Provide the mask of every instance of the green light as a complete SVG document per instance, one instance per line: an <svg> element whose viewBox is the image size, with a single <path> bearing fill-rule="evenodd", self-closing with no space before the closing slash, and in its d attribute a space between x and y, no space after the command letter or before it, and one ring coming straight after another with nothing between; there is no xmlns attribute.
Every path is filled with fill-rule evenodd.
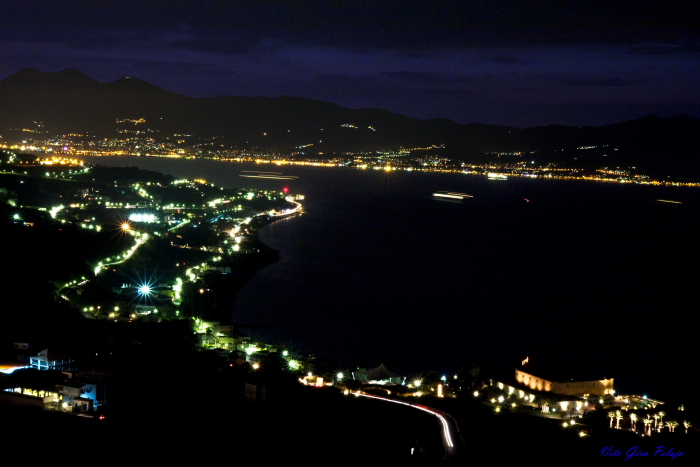
<svg viewBox="0 0 700 467"><path fill-rule="evenodd" d="M298 361L294 360L289 360L288 363L289 368L292 369L298 369L299 367L300 366Z"/></svg>

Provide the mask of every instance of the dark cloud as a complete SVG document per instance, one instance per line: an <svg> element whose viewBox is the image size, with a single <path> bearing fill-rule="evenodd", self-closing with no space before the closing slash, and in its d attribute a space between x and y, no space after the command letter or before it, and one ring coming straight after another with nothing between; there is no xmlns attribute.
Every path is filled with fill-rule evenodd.
<svg viewBox="0 0 700 467"><path fill-rule="evenodd" d="M615 78L601 79L596 78L566 77L568 78L561 78L561 84L572 86L582 86L605 87L622 87L647 83L643 80Z"/></svg>
<svg viewBox="0 0 700 467"><path fill-rule="evenodd" d="M411 1L328 1L265 2L245 1L230 2L161 0L145 1L20 1L4 0L0 6L1 17L13 20L4 22L0 37L39 41L64 37L68 39L82 37L85 31L107 28L128 31L148 31L152 33L175 31L191 34L190 40L212 37L229 37L233 33L254 43L269 39L294 44L353 48L357 50L390 49L421 49L479 47L506 47L538 45L595 44L673 43L700 36L700 9L695 2L676 1L582 0L567 2L546 2L533 0ZM195 43L201 47L211 45L210 51L229 50L217 41Z"/></svg>
<svg viewBox="0 0 700 467"><path fill-rule="evenodd" d="M626 49L626 52L630 54L634 54L655 56L674 55L686 55L690 54L695 55L700 55L700 47L699 43L688 43L683 45L673 44L641 44L632 46Z"/></svg>
<svg viewBox="0 0 700 467"><path fill-rule="evenodd" d="M259 43L257 40L232 38L224 39L189 39L177 40L169 43L168 46L174 48L182 48L202 52L206 52L226 54L241 54L249 52L255 48Z"/></svg>
<svg viewBox="0 0 700 467"><path fill-rule="evenodd" d="M519 64L525 64L528 62L521 58L513 56L499 55L486 55L479 57L476 61L477 63L486 64L510 65Z"/></svg>
<svg viewBox="0 0 700 467"><path fill-rule="evenodd" d="M405 84L409 83L413 86L420 86L440 84L450 84L461 81L463 79L446 76L432 72L397 71L392 71L388 72L380 72L373 75L381 81L389 81L395 83L401 83Z"/></svg>

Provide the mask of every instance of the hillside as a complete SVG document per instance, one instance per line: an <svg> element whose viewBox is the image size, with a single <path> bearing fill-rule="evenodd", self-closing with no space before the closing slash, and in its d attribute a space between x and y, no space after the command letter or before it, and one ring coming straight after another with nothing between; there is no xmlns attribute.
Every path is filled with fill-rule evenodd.
<svg viewBox="0 0 700 467"><path fill-rule="evenodd" d="M235 96L192 98L165 90L134 77L124 77L110 83L101 83L74 69L57 72L42 72L35 69L24 69L0 81L0 134L6 140L14 141L27 136L26 130L47 135L79 134L99 138L118 137L117 122L126 119L145 119L148 133L164 138L183 134L201 138L218 137L217 147L244 149L254 148L287 154L301 147L306 148L307 154L326 154L394 148L421 148L437 146L436 154L465 159L488 153L522 153L517 155L503 154L504 160L535 157L540 165L551 164L592 169L605 166L626 168L633 167L659 177L700 177L700 120L684 115L666 118L651 116L621 123L596 127L572 127L553 125L521 129L475 123L461 124L445 119L421 120L374 108L348 109L326 102L286 96L272 98Z"/></svg>

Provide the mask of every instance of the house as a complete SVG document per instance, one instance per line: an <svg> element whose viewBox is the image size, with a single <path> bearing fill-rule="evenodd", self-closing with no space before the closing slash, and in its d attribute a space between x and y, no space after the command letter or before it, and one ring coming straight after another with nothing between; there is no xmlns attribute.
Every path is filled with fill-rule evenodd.
<svg viewBox="0 0 700 467"><path fill-rule="evenodd" d="M216 335L222 335L233 336L234 334L234 325L230 324L217 324L212 327L213 333Z"/></svg>
<svg viewBox="0 0 700 467"><path fill-rule="evenodd" d="M29 358L31 350L31 344L27 342L13 342L12 354L15 360L20 361L27 362Z"/></svg>
<svg viewBox="0 0 700 467"><path fill-rule="evenodd" d="M71 371L77 370L76 362L69 358L60 354L53 352L50 353L48 349L44 349L38 353L38 355L30 357L30 367L41 370L48 370Z"/></svg>
<svg viewBox="0 0 700 467"><path fill-rule="evenodd" d="M206 334L198 334L197 337L199 345L204 346L211 346L216 345L217 340L215 336Z"/></svg>
<svg viewBox="0 0 700 467"><path fill-rule="evenodd" d="M223 335L216 335L215 338L216 346L220 348L230 350L235 348L236 339L234 337Z"/></svg>
<svg viewBox="0 0 700 467"><path fill-rule="evenodd" d="M94 410L94 409L97 404L97 388L96 384L86 383L68 382L70 383L64 383L61 389L64 410L85 412Z"/></svg>
<svg viewBox="0 0 700 467"><path fill-rule="evenodd" d="M364 382L386 384L401 384L401 377L397 374L390 371L382 364L375 368L365 371L358 371L353 373L354 378Z"/></svg>

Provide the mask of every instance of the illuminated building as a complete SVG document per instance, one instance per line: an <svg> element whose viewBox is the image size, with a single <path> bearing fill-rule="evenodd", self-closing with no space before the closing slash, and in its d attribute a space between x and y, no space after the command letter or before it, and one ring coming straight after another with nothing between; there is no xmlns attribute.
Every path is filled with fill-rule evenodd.
<svg viewBox="0 0 700 467"><path fill-rule="evenodd" d="M43 370L48 370L71 371L77 370L76 362L67 357L54 353L49 353L49 349L44 349L46 350L40 351L38 355L30 357L30 364L32 368Z"/></svg>
<svg viewBox="0 0 700 467"><path fill-rule="evenodd" d="M76 411L85 412L93 410L97 402L97 387L95 384L83 383L76 383L68 382L63 384L62 390L60 391L63 396L62 400L67 405L63 408L72 411Z"/></svg>
<svg viewBox="0 0 700 467"><path fill-rule="evenodd" d="M383 364L371 370L354 372L354 378L370 382L401 384L401 378L399 375L388 370Z"/></svg>
<svg viewBox="0 0 700 467"><path fill-rule="evenodd" d="M516 367L515 376L517 382L533 390L548 392L559 394L579 397L587 394L601 396L610 394L614 394L614 378L594 379L568 379L561 376L560 371L530 365L528 361L524 364L517 368Z"/></svg>

